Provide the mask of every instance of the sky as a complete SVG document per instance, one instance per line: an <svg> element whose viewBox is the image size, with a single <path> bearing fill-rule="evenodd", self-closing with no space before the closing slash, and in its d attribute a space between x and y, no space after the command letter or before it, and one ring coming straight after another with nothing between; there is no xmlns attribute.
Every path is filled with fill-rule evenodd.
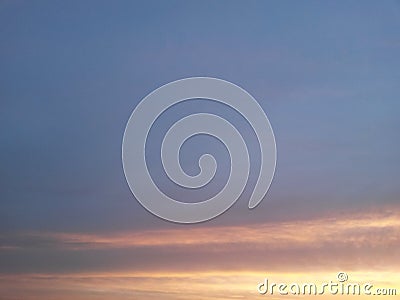
<svg viewBox="0 0 400 300"><path fill-rule="evenodd" d="M266 276L280 281L331 280L341 271L346 271L351 279L400 289L400 213L399 157L400 105L400 1L394 1L79 1L3 1L0 6L0 292L2 299L159 299L201 299L258 298L256 287ZM277 145L277 165L274 180L266 197L254 210L248 210L247 205L257 168L253 169L244 193L228 211L213 220L193 225L174 224L153 216L136 201L125 180L121 160L122 139L126 123L137 104L153 90L171 81L194 76L216 77L229 81L245 89L259 102L271 122ZM210 150L220 162L216 180L208 189L196 191L195 197L171 185L158 163L158 140L169 125L189 112L215 110L234 121L249 140L250 154L255 153L250 131L240 118L225 107L193 101L167 111L153 132L154 141L149 144L150 169L153 177L167 192L187 201L206 197L222 187L229 168L225 150L217 141L206 137L194 138L182 148L183 168L189 173L196 174L198 156Z"/></svg>

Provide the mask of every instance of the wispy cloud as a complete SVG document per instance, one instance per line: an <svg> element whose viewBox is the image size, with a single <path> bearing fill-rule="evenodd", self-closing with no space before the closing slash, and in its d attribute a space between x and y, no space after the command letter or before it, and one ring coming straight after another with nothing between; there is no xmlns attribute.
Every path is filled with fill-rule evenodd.
<svg viewBox="0 0 400 300"><path fill-rule="evenodd" d="M270 269L316 269L338 265L355 268L365 265L376 268L387 265L400 270L400 258L397 250L400 245L400 213L392 208L378 213L359 213L343 215L337 217L325 216L317 219L291 222L282 222L237 226L207 227L196 227L165 230L147 230L136 232L119 232L103 234L40 232L20 233L2 236L0 255L11 258L2 271L11 269L13 261L19 266L18 256L31 257L25 268L34 271L36 265L40 263L40 270L46 270L46 263L41 265L41 261L51 254L47 261L54 259L53 265L61 260L58 267L61 271L79 268L90 271L95 265L95 270L108 270L112 266L117 268L141 270L158 269L181 270L186 268L197 269L210 268L262 270L266 265ZM23 266L13 269L23 271ZM65 265L64 260L68 260L69 264Z"/></svg>
<svg viewBox="0 0 400 300"><path fill-rule="evenodd" d="M312 282L320 286L323 282L336 281L336 274L332 272L316 272L312 273L296 272L223 272L210 272L150 273L122 273L78 274L55 275L47 274L35 274L20 276L0 276L0 290L4 299L47 299L53 299L55 295L61 300L74 298L75 299L157 299L161 298L170 300L191 299L260 299L260 297L268 297L268 299L298 299L299 296L262 296L258 294L256 288L258 283L263 281L267 276L270 282L281 283L291 283L296 282L300 284ZM395 272L370 272L365 270L363 271L349 273L349 282L358 283L370 283L377 287L395 288L400 291L400 276ZM332 299L329 295L317 296L317 299ZM370 297L360 296L360 300Z"/></svg>
<svg viewBox="0 0 400 300"><path fill-rule="evenodd" d="M398 251L400 244L400 218L399 209L391 207L374 213L370 212L351 213L338 216L324 216L311 220L268 223L238 226L206 227L188 227L166 230L147 230L135 232L118 232L105 234L40 232L17 233L1 236L0 293L7 299L53 299L57 294L57 299L142 299L232 299L252 299L258 296L254 287L266 276L278 281L330 280L338 272L344 270L360 281L371 281L384 285L399 287L400 255Z"/></svg>
<svg viewBox="0 0 400 300"><path fill-rule="evenodd" d="M115 232L104 234L49 232L35 232L15 233L11 235L0 235L2 247L0 249L31 248L60 248L72 250L101 249L119 249L137 247L170 246L210 245L233 244L256 244L266 245L271 249L281 249L289 246L316 247L326 243L365 246L373 246L381 244L388 245L397 244L400 239L400 217L398 211L387 210L379 213L359 213L334 217L323 217L311 220L290 222L280 222L238 226L202 227L162 230L146 230L131 232Z"/></svg>

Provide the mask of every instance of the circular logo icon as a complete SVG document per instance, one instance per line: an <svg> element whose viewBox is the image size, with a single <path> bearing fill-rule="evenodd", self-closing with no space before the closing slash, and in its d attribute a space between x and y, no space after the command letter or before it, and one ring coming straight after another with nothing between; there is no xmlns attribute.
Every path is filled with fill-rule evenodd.
<svg viewBox="0 0 400 300"><path fill-rule="evenodd" d="M348 280L348 276L347 273L343 272L339 272L337 275L337 278L339 282L344 282Z"/></svg>
<svg viewBox="0 0 400 300"><path fill-rule="evenodd" d="M143 99L133 111L127 123L122 144L122 157L124 173L129 186L136 199L140 202L142 206L155 215L163 219L179 223L196 223L211 219L221 214L233 205L242 193L248 181L250 169L250 161L249 154L245 141L239 131L229 122L220 116L209 113L198 113L189 115L179 120L170 127L163 139L161 147L161 159L163 168L170 179L177 184L187 188L197 188L206 186L213 178L217 169L217 163L213 156L209 154L202 155L199 160L200 173L194 176L188 175L181 167L179 157L180 150L184 142L189 138L198 134L205 134L215 137L224 144L230 155L230 171L228 179L223 188L214 196L204 201L196 203L185 203L173 199L161 191L153 180L147 167L146 158L146 143L149 132L157 118L171 106L186 100L198 98L212 100L229 106L242 115L251 126L257 138L261 151L260 168L256 183L250 197L248 207L253 208L259 204L267 193L274 175L276 163L276 144L272 128L266 115L256 100L247 92L233 83L220 79L204 77L194 77L171 82L155 90Z"/></svg>

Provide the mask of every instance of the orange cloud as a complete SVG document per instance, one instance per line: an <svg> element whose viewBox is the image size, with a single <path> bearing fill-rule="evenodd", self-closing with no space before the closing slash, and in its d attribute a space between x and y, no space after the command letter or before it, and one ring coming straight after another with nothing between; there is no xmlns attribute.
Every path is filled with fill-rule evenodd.
<svg viewBox="0 0 400 300"><path fill-rule="evenodd" d="M378 213L343 215L339 217L325 217L306 221L282 222L237 226L203 227L197 227L163 230L147 230L136 232L116 232L105 234L34 232L19 234L18 239L26 241L33 240L35 245L42 242L48 246L60 246L70 250L142 247L165 246L178 246L232 244L256 244L267 245L271 249L279 249L294 245L308 247L309 245L318 246L325 243L333 243L359 246L392 245L399 245L400 237L400 213L396 211L386 211ZM1 247L18 247L18 245L6 245ZM29 247L25 242L24 246Z"/></svg>
<svg viewBox="0 0 400 300"><path fill-rule="evenodd" d="M303 297L290 295L284 296L278 294L272 295L260 295L257 291L257 285L267 277L270 283L297 283L301 285L305 283L315 283L319 288L324 283L332 281L337 282L336 274L328 272L304 273L279 273L243 272L182 272L180 273L124 273L90 274L46 275L13 276L0 277L0 290L4 300L19 299L29 300L34 299L55 299L66 300L71 298L80 300L95 299L111 299L115 300L138 299L165 299L169 300L192 299L263 299L296 299ZM372 284L374 290L378 288L390 288L400 292L400 277L398 273L388 272L373 272L363 271L349 273L349 283ZM325 295L311 296L306 296L307 299L315 297L315 299L332 299L333 296L326 291ZM371 296L360 295L356 299L366 299Z"/></svg>
<svg viewBox="0 0 400 300"><path fill-rule="evenodd" d="M346 271L355 282L372 282L375 286L400 288L400 258L398 249L400 245L400 215L398 210L391 209L375 213L353 213L338 217L326 216L312 220L218 227L197 226L166 230L149 230L138 232L119 232L111 234L43 233L22 233L11 236L2 236L0 290L3 299L44 299L76 299L80 300L95 299L123 300L128 299L165 299L169 300L190 299L258 299L266 297L273 300L275 296L257 295L256 285L266 277L277 282L320 282L332 280L337 272ZM275 299L292 299L291 296L280 296ZM332 296L320 296L324 299Z"/></svg>

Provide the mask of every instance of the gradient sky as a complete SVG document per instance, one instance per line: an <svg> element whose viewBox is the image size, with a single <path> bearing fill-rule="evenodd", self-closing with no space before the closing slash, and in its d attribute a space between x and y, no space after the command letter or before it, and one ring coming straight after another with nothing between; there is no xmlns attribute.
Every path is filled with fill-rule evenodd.
<svg viewBox="0 0 400 300"><path fill-rule="evenodd" d="M400 287L400 220L400 138L400 1L115 1L4 1L0 2L0 291L5 299L145 299L162 296L166 299L226 299L231 296L252 299L257 284L267 273L283 279L330 278L343 269L357 278ZM126 122L137 103L151 91L168 82L192 76L216 77L236 83L252 94L266 111L275 133L278 151L276 175L266 198L255 210L247 210L248 188L236 204L220 217L202 224L184 226L163 221L147 212L134 198L127 185L122 171L121 144ZM231 111L205 105L175 108L160 122L166 124L188 111L217 109L229 116ZM199 138L186 148L184 159L188 172L195 172L198 145L204 145L206 140ZM223 161L223 150L217 142L207 143ZM153 176L169 189L161 171L155 165ZM225 177L222 169L220 180L211 188L218 188ZM149 149L157 154L157 142Z"/></svg>

